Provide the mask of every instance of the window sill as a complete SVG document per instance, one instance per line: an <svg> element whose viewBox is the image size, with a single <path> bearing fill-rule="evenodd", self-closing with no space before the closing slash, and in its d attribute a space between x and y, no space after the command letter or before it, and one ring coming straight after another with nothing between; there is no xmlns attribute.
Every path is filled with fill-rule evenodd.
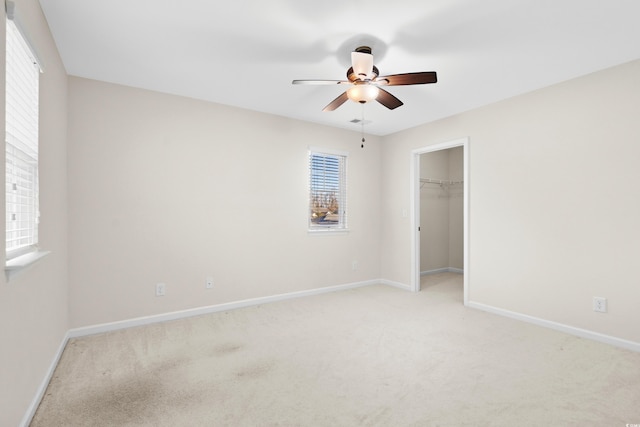
<svg viewBox="0 0 640 427"><path fill-rule="evenodd" d="M30 252L19 256L7 261L5 268L5 274L8 282L10 280L28 268L47 255L51 253L50 251L37 250L37 251Z"/></svg>
<svg viewBox="0 0 640 427"><path fill-rule="evenodd" d="M348 229L309 229L308 232L309 235L318 235L316 236L325 235L342 235L350 233Z"/></svg>

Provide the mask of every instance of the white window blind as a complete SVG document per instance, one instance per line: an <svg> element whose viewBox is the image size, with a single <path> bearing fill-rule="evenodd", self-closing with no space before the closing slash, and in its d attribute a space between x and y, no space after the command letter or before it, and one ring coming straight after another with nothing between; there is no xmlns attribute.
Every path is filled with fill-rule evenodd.
<svg viewBox="0 0 640 427"><path fill-rule="evenodd" d="M38 203L38 130L39 95L39 74L40 70L34 55L13 21L7 19L6 32L6 180L6 258L10 259L36 248L38 241L39 208Z"/></svg>
<svg viewBox="0 0 640 427"><path fill-rule="evenodd" d="M346 205L346 162L347 158L346 154L327 153L311 150L309 154L310 188L309 230L318 230L347 229Z"/></svg>

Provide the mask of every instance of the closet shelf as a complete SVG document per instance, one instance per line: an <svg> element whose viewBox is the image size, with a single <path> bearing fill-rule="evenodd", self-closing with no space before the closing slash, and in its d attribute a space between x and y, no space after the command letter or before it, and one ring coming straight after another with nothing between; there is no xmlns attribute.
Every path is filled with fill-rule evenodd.
<svg viewBox="0 0 640 427"><path fill-rule="evenodd" d="M448 187L454 185L463 184L463 181L457 181L445 180L426 178L420 178L420 188L421 188L426 184L436 184L441 186L442 187L446 186Z"/></svg>

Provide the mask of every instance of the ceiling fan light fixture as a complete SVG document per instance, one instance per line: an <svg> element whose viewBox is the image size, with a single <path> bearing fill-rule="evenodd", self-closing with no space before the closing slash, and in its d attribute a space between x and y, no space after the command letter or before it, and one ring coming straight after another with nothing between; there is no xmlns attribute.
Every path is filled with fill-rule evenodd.
<svg viewBox="0 0 640 427"><path fill-rule="evenodd" d="M373 85L363 84L354 85L354 86L347 90L347 94L348 98L355 102L362 103L366 103L374 100L378 97L379 91L378 87Z"/></svg>

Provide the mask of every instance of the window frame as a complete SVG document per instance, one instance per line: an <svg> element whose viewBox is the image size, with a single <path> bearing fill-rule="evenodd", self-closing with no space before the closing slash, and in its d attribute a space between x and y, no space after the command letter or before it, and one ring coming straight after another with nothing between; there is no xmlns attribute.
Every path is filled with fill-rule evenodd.
<svg viewBox="0 0 640 427"><path fill-rule="evenodd" d="M312 234L322 234L341 233L348 232L347 174L349 153L345 151L339 150L316 147L309 147L308 152L308 187L307 216L308 232ZM329 198L331 191L327 189L327 186L332 187L337 194L333 194L334 202L338 205L337 212L333 213L337 218L337 222L314 221L314 213L316 219L319 211L318 209L314 209L314 201L319 197ZM336 164L332 164L330 172L335 172L325 180L314 174L314 156L320 156L333 160ZM313 190L314 182L320 184L325 188ZM323 208L319 210L326 214L327 203L325 200Z"/></svg>
<svg viewBox="0 0 640 427"><path fill-rule="evenodd" d="M5 272L8 279L51 252L39 249L39 224L40 220L39 199L39 157L40 131L39 127L40 113L40 75L43 71L39 57L15 16L15 3L7 2L5 53L5 140ZM9 233L14 233L11 237L15 241L15 230L7 226L14 216L18 218L27 215L28 238L23 244L9 245ZM10 68L7 61L13 58L24 61L16 68L18 79L25 78L25 82L14 84L10 89L9 85L19 80L9 78ZM12 209L13 204L28 206L23 209ZM21 114L28 119L17 118ZM11 50L19 53L10 55ZM32 66L33 70L25 71Z"/></svg>

